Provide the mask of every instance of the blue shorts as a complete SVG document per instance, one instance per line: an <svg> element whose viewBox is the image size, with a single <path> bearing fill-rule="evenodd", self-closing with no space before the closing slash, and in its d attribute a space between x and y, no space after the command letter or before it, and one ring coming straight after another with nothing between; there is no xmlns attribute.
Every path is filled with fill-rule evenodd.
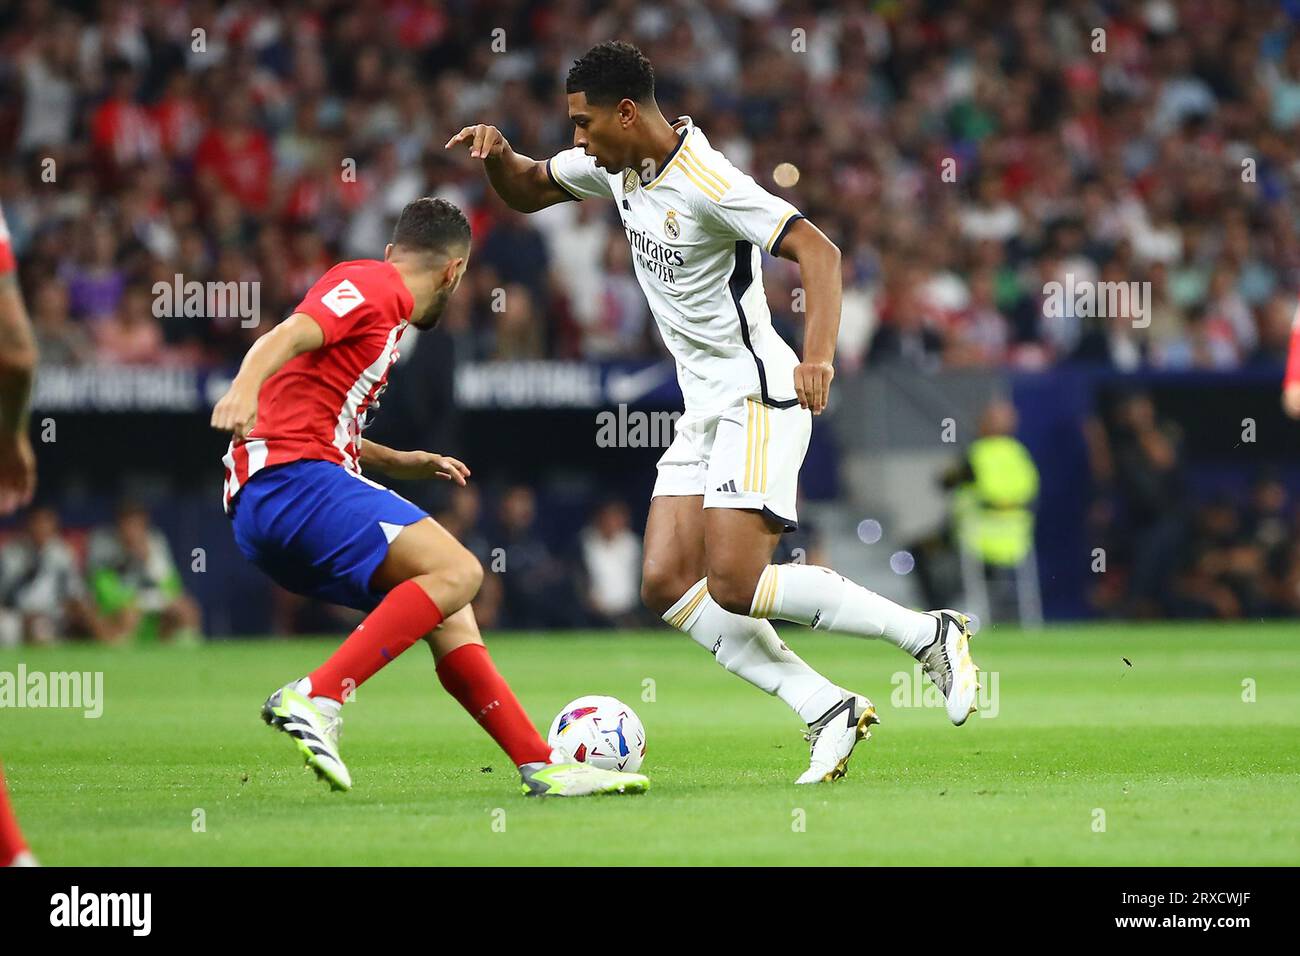
<svg viewBox="0 0 1300 956"><path fill-rule="evenodd" d="M236 542L243 555L287 590L365 611L373 609L385 595L371 590L370 580L386 556L390 543L403 528L428 516L425 512L393 491L346 470L342 465L320 460L302 460L257 471L236 495L232 524Z"/></svg>

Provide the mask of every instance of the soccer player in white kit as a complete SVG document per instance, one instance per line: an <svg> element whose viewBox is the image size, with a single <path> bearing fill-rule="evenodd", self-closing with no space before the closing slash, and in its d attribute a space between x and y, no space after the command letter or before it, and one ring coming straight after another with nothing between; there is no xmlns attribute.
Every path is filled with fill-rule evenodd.
<svg viewBox="0 0 1300 956"><path fill-rule="evenodd" d="M969 656L967 618L954 610L919 612L902 607L823 567L770 563L780 534L796 527L797 478L811 434L811 418L826 408L841 302L840 250L789 202L769 193L715 150L689 116L669 124L655 103L653 67L637 48L621 41L599 44L576 61L567 78L568 114L575 126L574 146L543 162L517 154L495 126L464 127L446 145L466 144L503 200L516 211L532 212L566 200L613 199L630 244L635 272L675 364L685 406L672 443L660 460L645 535L642 596L648 606L711 652L727 670L781 699L809 725L810 766L797 783L827 782L842 777L854 747L878 721L872 702L829 681L786 647L767 619L797 622L819 630L882 638L915 656L945 696L949 718L958 726L974 711L978 669ZM773 329L760 276L763 252L798 262L806 304L805 354L802 362Z"/></svg>

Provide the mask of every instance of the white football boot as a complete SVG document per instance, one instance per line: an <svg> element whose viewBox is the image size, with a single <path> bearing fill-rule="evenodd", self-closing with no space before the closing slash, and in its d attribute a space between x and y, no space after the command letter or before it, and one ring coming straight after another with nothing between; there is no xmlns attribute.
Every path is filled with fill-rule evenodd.
<svg viewBox="0 0 1300 956"><path fill-rule="evenodd" d="M262 717L267 724L288 734L295 742L307 765L334 790L345 791L352 787L351 777L339 754L339 738L342 722L339 712L342 705L328 698L307 696L308 685L305 678L284 686L269 697L262 707Z"/></svg>
<svg viewBox="0 0 1300 956"><path fill-rule="evenodd" d="M945 697L947 714L954 725L961 726L977 709L975 701L980 686L977 677L979 669L972 660L969 649L971 634L968 628L969 619L966 615L950 609L925 612L936 619L936 635L934 640L916 655L926 673Z"/></svg>
<svg viewBox="0 0 1300 956"><path fill-rule="evenodd" d="M880 722L874 707L867 697L848 691L841 691L843 695L841 701L811 723L805 737L810 743L810 767L795 782L801 784L830 782L844 777L850 756L858 743L871 737L870 727Z"/></svg>

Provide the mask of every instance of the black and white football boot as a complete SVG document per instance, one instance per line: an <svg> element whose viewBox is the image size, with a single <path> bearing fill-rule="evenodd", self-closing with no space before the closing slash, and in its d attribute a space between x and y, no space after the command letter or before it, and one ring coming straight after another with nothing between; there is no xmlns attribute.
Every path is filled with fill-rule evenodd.
<svg viewBox="0 0 1300 956"><path fill-rule="evenodd" d="M856 745L870 737L870 728L880 721L870 700L864 696L842 690L842 700L811 723L805 737L810 742L810 766L795 782L801 784L831 782L844 776L850 758Z"/></svg>
<svg viewBox="0 0 1300 956"><path fill-rule="evenodd" d="M978 678L979 668L973 662L969 649L970 636L968 615L950 609L925 612L936 619L935 639L916 655L926 673L945 697L947 714L954 725L960 726L977 710L976 698L979 687Z"/></svg>

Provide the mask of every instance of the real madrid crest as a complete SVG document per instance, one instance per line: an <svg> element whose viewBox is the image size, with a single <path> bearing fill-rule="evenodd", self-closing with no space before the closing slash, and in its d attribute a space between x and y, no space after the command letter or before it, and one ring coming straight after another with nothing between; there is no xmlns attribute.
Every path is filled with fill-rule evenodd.
<svg viewBox="0 0 1300 956"><path fill-rule="evenodd" d="M638 177L636 171L630 168L625 170L623 182L623 190L625 195L634 191L637 185Z"/></svg>
<svg viewBox="0 0 1300 956"><path fill-rule="evenodd" d="M675 240L679 238L680 234L680 226L676 218L676 214L674 210L668 210L664 225L664 231L668 238Z"/></svg>

